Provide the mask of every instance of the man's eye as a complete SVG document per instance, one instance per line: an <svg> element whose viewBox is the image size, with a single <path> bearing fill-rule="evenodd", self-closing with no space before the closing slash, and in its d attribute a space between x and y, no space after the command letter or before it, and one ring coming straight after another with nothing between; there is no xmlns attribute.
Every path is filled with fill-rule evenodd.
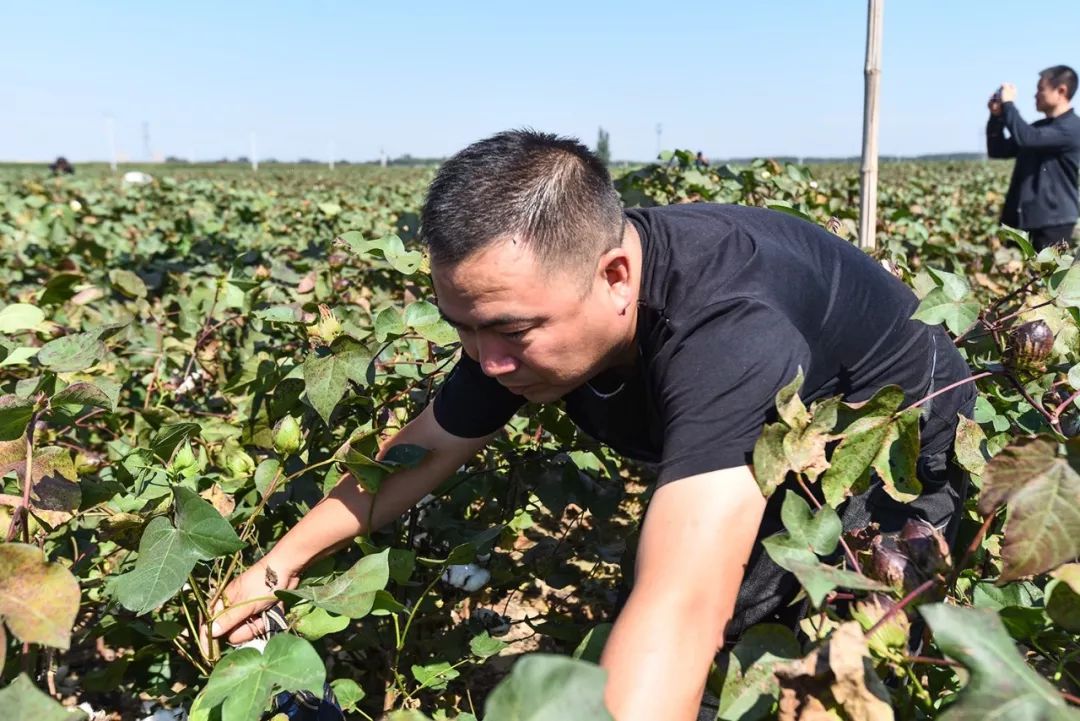
<svg viewBox="0 0 1080 721"><path fill-rule="evenodd" d="M513 331L504 331L502 334L503 336L513 340L520 340L528 333L530 329L529 328Z"/></svg>

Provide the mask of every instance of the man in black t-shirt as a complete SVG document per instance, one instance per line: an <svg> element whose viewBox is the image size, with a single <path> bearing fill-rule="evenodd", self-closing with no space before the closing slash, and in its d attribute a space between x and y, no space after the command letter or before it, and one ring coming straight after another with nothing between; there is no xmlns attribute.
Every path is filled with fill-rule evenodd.
<svg viewBox="0 0 1080 721"><path fill-rule="evenodd" d="M909 403L970 374L944 331L910 320L918 302L910 290L856 248L810 223L780 213L752 208L701 204L623 211L604 165L577 141L522 130L500 134L466 148L442 166L428 193L420 225L431 255L433 281L443 315L459 332L464 353L431 405L388 442L417 444L431 450L423 462L384 481L376 502L353 482L343 482L252 568L231 584L224 595L236 608L221 616L213 633L241 642L253 632L244 621L268 602L242 602L265 595L268 568L283 586L295 586L300 570L326 550L391 521L435 488L488 442L525 402L562 402L579 428L625 455L658 464L658 485L642 525L633 589L611 632L601 662L608 672L606 701L617 721L696 718L711 659L728 637L782 610L799 586L763 553L759 539L780 529L779 493L766 503L751 471L751 453L764 424L775 418L774 396L802 370L805 380L799 395L807 402L835 394L862 401L887 384L899 385ZM943 528L957 509L963 489L948 461L958 412L970 413L974 391L967 384L935 398L924 413L919 474L926 492L900 514L878 487L858 498L843 514L848 527L895 523L903 515L918 515Z"/></svg>

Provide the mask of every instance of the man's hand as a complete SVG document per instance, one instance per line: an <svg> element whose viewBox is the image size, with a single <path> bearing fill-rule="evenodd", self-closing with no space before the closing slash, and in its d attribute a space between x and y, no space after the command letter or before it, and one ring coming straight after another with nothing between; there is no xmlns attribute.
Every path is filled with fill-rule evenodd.
<svg viewBox="0 0 1080 721"><path fill-rule="evenodd" d="M600 664L609 672L605 701L617 721L693 721L697 716L709 667L723 640L724 629L732 615L736 598L766 505L748 466L700 474L668 483L656 492L647 512L639 544L634 588L608 639Z"/></svg>
<svg viewBox="0 0 1080 721"><path fill-rule="evenodd" d="M299 582L299 576L297 572L280 564L276 564L269 554L228 584L212 612L218 615L211 626L210 634L215 637L225 636L230 644L240 644L264 634L267 630L261 617L261 611L279 603L273 593L278 590L295 588Z"/></svg>
<svg viewBox="0 0 1080 721"><path fill-rule="evenodd" d="M1010 83L1002 83L1000 94L1002 103L1013 102L1016 100L1017 95L1016 86Z"/></svg>

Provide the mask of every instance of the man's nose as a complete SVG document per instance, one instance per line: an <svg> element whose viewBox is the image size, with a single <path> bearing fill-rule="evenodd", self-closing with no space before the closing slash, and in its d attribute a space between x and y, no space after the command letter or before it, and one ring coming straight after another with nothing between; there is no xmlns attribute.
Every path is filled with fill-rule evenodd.
<svg viewBox="0 0 1080 721"><path fill-rule="evenodd" d="M484 373L492 377L498 377L515 371L519 366L518 361L497 338L489 336L485 338L478 338L476 343L477 359Z"/></svg>

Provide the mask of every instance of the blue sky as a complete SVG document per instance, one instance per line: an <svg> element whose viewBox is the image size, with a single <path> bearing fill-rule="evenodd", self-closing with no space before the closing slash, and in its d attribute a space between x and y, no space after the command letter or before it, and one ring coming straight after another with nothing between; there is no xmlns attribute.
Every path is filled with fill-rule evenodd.
<svg viewBox="0 0 1080 721"><path fill-rule="evenodd" d="M599 125L610 131L613 157L644 160L656 154L656 123L663 124L663 146L701 149L711 157L767 155L854 155L860 153L866 3L852 0L666 2L426 2L183 2L9 2L0 11L5 38L0 60L0 160L44 160L63 154L76 161L108 158L106 116L112 116L119 153L130 160L144 160L142 125L148 122L153 153L207 159L248 154L251 131L256 134L258 157L326 159L332 143L336 157L360 160L380 155L443 156L499 129L528 126L577 136L593 145ZM880 145L884 155L981 150L986 98L1003 80L1018 83L1023 116L1036 119L1032 97L1039 69L1059 62L1080 67L1080 2L972 0L888 0L885 10Z"/></svg>

